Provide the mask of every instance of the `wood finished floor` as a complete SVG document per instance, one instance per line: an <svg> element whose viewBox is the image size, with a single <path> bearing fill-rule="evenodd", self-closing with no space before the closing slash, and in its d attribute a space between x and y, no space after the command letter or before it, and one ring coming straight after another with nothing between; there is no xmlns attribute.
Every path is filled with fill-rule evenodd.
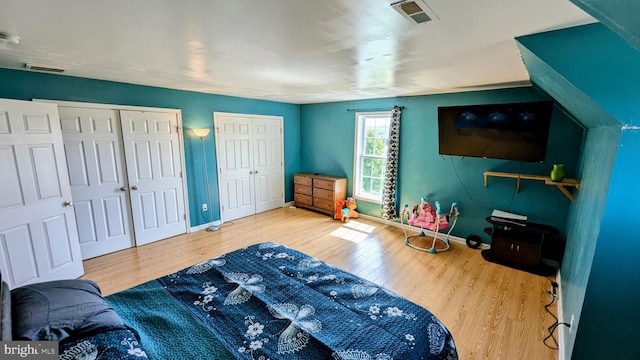
<svg viewBox="0 0 640 360"><path fill-rule="evenodd" d="M550 279L484 261L479 252L459 243L452 243L450 251L434 255L416 250L404 245L404 235L401 228L362 219L355 219L345 224L324 215L301 209L283 208L234 221L232 225L226 224L217 232L200 231L121 251L85 261L85 278L96 281L107 295L176 271L199 262L254 243L272 241L297 249L394 291L433 312L452 332L461 359L545 360L558 358L558 351L547 348L542 341L548 334L547 329L554 319L543 308L549 301ZM555 303L550 309L556 313Z"/></svg>

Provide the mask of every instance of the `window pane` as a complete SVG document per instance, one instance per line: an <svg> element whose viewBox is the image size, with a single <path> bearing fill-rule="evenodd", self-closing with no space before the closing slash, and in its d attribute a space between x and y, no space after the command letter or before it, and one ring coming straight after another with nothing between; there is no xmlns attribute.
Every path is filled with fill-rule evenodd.
<svg viewBox="0 0 640 360"><path fill-rule="evenodd" d="M371 192L377 194L382 194L382 180L378 179L372 179L371 188Z"/></svg>
<svg viewBox="0 0 640 360"><path fill-rule="evenodd" d="M371 178L367 177L364 177L362 180L362 189L361 189L364 193L368 193L370 192L371 184Z"/></svg>
<svg viewBox="0 0 640 360"><path fill-rule="evenodd" d="M365 141L365 148L363 154L366 155L376 155L375 149L376 147L376 140L373 138L366 138Z"/></svg>
<svg viewBox="0 0 640 360"><path fill-rule="evenodd" d="M363 167L362 172L363 176L372 176L374 165L375 160L374 159L366 158L363 161Z"/></svg>
<svg viewBox="0 0 640 360"><path fill-rule="evenodd" d="M385 165L386 161L379 159L378 160L372 161L372 170L371 175L375 177L382 178L384 175L385 169Z"/></svg>
<svg viewBox="0 0 640 360"><path fill-rule="evenodd" d="M375 155L378 156L384 156L386 153L385 148L386 150L386 143L385 139L379 138L377 138L375 144Z"/></svg>
<svg viewBox="0 0 640 360"><path fill-rule="evenodd" d="M379 118L376 119L376 124L377 136L382 138L386 138L388 132L386 127L387 119Z"/></svg>

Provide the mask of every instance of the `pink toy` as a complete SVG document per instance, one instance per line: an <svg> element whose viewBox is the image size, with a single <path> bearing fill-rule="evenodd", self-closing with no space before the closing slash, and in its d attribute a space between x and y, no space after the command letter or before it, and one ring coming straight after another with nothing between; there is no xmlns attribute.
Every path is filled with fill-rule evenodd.
<svg viewBox="0 0 640 360"><path fill-rule="evenodd" d="M449 224L448 217L450 216L441 217L440 212L439 203L436 201L436 208L430 205L428 201L421 199L420 212L417 211L418 205L414 206L413 216L407 221L410 225L428 229L434 231L447 228Z"/></svg>
<svg viewBox="0 0 640 360"><path fill-rule="evenodd" d="M450 212L442 217L439 202L435 201L435 208L422 197L420 205L413 206L413 213L409 217L408 206L407 202L403 206L404 208L400 220L403 225L403 216L406 215L408 224L414 226L420 227L421 231L419 235L408 236L405 230L405 244L416 249L429 252L434 254L441 251L445 251L449 249L449 237L451 232L455 226L459 213L456 202L452 204ZM419 247L410 243L410 238L427 236L422 229L426 228L434 232L432 246L428 249ZM451 227L443 240L445 247L440 249L436 249L436 242L438 239L438 232L449 227L451 219L452 221Z"/></svg>

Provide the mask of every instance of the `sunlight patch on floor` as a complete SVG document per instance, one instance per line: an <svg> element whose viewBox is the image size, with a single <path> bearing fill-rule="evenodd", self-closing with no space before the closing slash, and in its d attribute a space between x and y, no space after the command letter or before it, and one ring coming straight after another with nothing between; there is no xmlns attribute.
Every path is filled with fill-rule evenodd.
<svg viewBox="0 0 640 360"><path fill-rule="evenodd" d="M354 220L350 220L342 226L331 233L331 235L350 241L356 243L360 243L366 239L370 233L374 232L375 226L368 225Z"/></svg>

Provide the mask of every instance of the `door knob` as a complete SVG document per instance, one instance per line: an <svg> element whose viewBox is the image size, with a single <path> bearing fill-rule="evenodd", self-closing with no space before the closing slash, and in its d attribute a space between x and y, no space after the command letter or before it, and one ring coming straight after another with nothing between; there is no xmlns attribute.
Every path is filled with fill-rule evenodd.
<svg viewBox="0 0 640 360"><path fill-rule="evenodd" d="M132 190L138 190L138 187L134 185L134 186L131 187Z"/></svg>
<svg viewBox="0 0 640 360"><path fill-rule="evenodd" d="M128 190L128 187L124 186L120 188L121 189L119 190L124 192Z"/></svg>
<svg viewBox="0 0 640 360"><path fill-rule="evenodd" d="M66 207L71 207L73 206L73 202L71 201L66 201L62 204Z"/></svg>

